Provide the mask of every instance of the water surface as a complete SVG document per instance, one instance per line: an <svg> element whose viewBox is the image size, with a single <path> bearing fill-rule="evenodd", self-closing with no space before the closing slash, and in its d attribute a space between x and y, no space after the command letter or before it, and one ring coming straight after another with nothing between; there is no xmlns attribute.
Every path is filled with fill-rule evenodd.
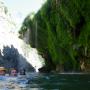
<svg viewBox="0 0 90 90"><path fill-rule="evenodd" d="M29 87L30 85L30 89L35 90L33 89L38 90L90 90L90 74L77 74L79 73L75 74L69 74L71 73L67 74L38 74L35 76L34 77L31 81Z"/></svg>
<svg viewBox="0 0 90 90"><path fill-rule="evenodd" d="M29 82L28 83L30 84L25 83L19 84L21 83L15 83L15 84L13 83L15 82L11 83L11 81L9 82L5 80L0 79L0 90L90 90L90 74L79 74L81 73L77 74L79 73L75 74L69 74L71 73L67 74L63 73L64 74L46 74L34 73L30 73L29 75L28 73L28 78ZM1 89L1 82L4 83L6 82L12 85L14 84L14 85L16 85L16 88L11 88L5 89L5 85L4 87L3 85L4 89ZM23 83L23 80L22 81Z"/></svg>

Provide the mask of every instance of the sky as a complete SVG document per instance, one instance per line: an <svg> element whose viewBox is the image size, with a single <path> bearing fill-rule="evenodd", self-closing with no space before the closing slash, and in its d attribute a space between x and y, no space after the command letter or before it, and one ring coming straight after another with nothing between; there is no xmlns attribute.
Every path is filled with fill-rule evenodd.
<svg viewBox="0 0 90 90"><path fill-rule="evenodd" d="M35 12L36 13L41 7L45 2L47 0L1 0L4 1L4 2L8 9L10 11L12 16L16 22L17 24L18 22L18 24L22 22L27 15L33 12Z"/></svg>

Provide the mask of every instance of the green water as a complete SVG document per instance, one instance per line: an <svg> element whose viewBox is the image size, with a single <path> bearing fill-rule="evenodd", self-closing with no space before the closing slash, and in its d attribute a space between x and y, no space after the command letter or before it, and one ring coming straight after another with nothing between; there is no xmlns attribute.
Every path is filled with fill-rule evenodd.
<svg viewBox="0 0 90 90"><path fill-rule="evenodd" d="M32 80L30 82L27 90L90 90L90 74L34 74Z"/></svg>

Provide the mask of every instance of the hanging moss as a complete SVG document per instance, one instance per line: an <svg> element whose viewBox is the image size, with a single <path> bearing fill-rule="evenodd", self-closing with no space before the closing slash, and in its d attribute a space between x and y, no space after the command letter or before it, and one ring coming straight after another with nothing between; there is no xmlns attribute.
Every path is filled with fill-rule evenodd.
<svg viewBox="0 0 90 90"><path fill-rule="evenodd" d="M45 56L45 58L51 66L50 62L54 64L51 64L56 66L55 67L59 66L60 65L64 65L62 66L66 69L65 70L69 69L74 70L78 70L80 67L80 59L82 56L89 57L90 55L90 0L53 0L47 0L47 1L37 13L32 20L28 17L30 16L26 17L26 18L21 28L20 33L23 34L25 33L28 28L30 29L31 33L32 40L30 37L30 43L32 47L35 47L35 40L36 24L37 22L37 47L36 47L41 55ZM46 65L50 66L48 64L48 63ZM81 53L84 52L84 54ZM48 51L48 56L47 54ZM88 58L87 60L89 60Z"/></svg>

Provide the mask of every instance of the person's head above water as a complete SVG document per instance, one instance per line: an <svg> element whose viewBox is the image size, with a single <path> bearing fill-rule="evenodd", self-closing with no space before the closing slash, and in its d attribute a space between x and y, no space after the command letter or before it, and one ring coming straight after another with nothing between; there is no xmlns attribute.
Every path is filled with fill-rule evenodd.
<svg viewBox="0 0 90 90"><path fill-rule="evenodd" d="M0 75L5 75L6 69L4 67L0 67Z"/></svg>
<svg viewBox="0 0 90 90"><path fill-rule="evenodd" d="M25 69L20 69L19 71L20 75L26 75L26 73Z"/></svg>
<svg viewBox="0 0 90 90"><path fill-rule="evenodd" d="M10 75L13 76L17 76L17 70L13 68L12 70L11 68Z"/></svg>

